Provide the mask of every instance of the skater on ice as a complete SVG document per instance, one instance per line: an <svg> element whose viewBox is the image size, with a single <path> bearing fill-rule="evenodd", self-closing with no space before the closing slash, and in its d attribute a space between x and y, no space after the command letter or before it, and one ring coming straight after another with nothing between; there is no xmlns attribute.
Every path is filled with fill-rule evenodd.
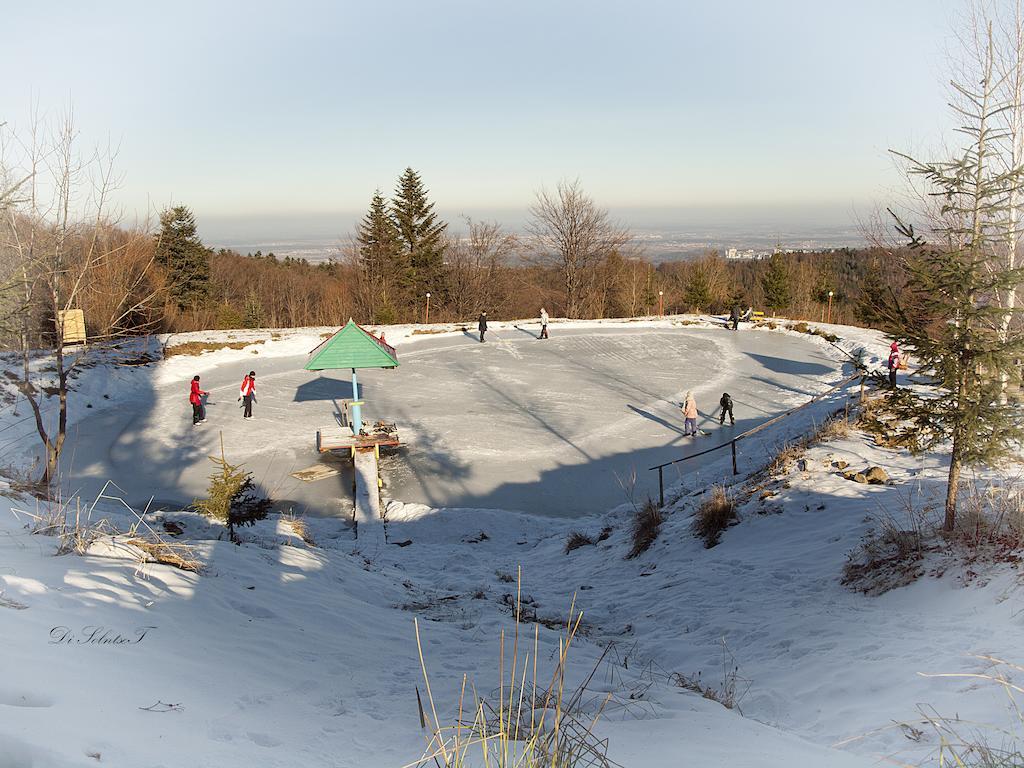
<svg viewBox="0 0 1024 768"><path fill-rule="evenodd" d="M487 314L484 310L480 315L478 320L479 340L482 344L485 340L485 334L487 330Z"/></svg>
<svg viewBox="0 0 1024 768"><path fill-rule="evenodd" d="M731 329L734 331L738 330L738 326L741 316L740 309L738 305L733 305L732 309L730 313Z"/></svg>
<svg viewBox="0 0 1024 768"><path fill-rule="evenodd" d="M546 309L542 307L540 311L540 318L541 330L539 339L549 339L548 330L548 325L549 317Z"/></svg>
<svg viewBox="0 0 1024 768"><path fill-rule="evenodd" d="M682 409L684 418L684 436L694 436L698 435L697 428L698 409L692 392L687 391Z"/></svg>
<svg viewBox="0 0 1024 768"><path fill-rule="evenodd" d="M194 426L205 421L205 407L203 398L209 395L209 392L205 391L200 388L200 375L195 375L191 383L191 389L189 399L193 409L193 424Z"/></svg>
<svg viewBox="0 0 1024 768"><path fill-rule="evenodd" d="M252 406L255 401L255 372L251 371L244 377L240 386L240 394L238 399L243 402L244 409L243 414L243 418L248 419L252 418Z"/></svg>
<svg viewBox="0 0 1024 768"><path fill-rule="evenodd" d="M720 401L721 411L720 424L724 425L727 413L729 417L731 426L735 426L735 421L733 413L733 401L728 392L722 394Z"/></svg>

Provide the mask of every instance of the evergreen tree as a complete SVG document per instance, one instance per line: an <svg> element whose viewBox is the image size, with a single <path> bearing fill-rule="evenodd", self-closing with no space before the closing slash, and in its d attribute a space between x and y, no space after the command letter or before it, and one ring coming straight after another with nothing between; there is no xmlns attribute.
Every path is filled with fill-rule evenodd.
<svg viewBox="0 0 1024 768"><path fill-rule="evenodd" d="M771 309L774 313L789 306L790 302L790 284L788 270L784 258L781 254L776 253L771 256L769 267L761 281L764 294L766 308Z"/></svg>
<svg viewBox="0 0 1024 768"><path fill-rule="evenodd" d="M695 264L690 271L685 284L685 298L690 307L700 312L706 311L712 299L710 282L706 270L700 265Z"/></svg>
<svg viewBox="0 0 1024 768"><path fill-rule="evenodd" d="M194 215L187 206L177 206L165 210L160 214L161 231L157 237L156 250L156 260L167 270L169 292L179 308L184 309L201 305L208 297L210 280L209 253L198 237Z"/></svg>
<svg viewBox="0 0 1024 768"><path fill-rule="evenodd" d="M246 328L262 328L264 323L262 303L258 293L254 290L250 290L246 298L245 305L245 309L244 324Z"/></svg>
<svg viewBox="0 0 1024 768"><path fill-rule="evenodd" d="M447 224L439 220L433 210L434 204L428 201L427 192L418 174L410 167L400 176L391 205L391 214L402 250L408 255L412 278L413 296L417 298L431 290L435 296L443 295L443 261L445 248L444 236Z"/></svg>
<svg viewBox="0 0 1024 768"><path fill-rule="evenodd" d="M371 322L382 323L393 321L396 316L396 308L403 307L409 299L413 280L409 255L401 246L398 230L389 212L387 203L378 188L372 197L369 210L357 227L356 240L361 276L364 286L364 307Z"/></svg>
<svg viewBox="0 0 1024 768"><path fill-rule="evenodd" d="M1018 290L1024 280L1024 269L994 266L993 256L1004 245L1005 231L1001 226L1007 199L1022 190L1024 169L1004 166L991 143L998 117L1006 107L993 97L996 87L990 46L979 84L968 86L954 84L954 89L964 97L962 106L954 108L963 124L959 131L973 139L962 155L947 161L924 163L902 155L912 174L922 177L942 204L941 216L930 226L937 244L929 243L895 215L897 231L908 239L909 249L900 261L906 280L899 295L890 286L872 308L919 366L918 374L927 389L898 389L888 402L896 417L895 436L912 449L948 448L950 460L947 482L944 530L954 531L960 475L963 467L978 464L991 465L1014 455L1024 437L1024 414L1019 406L1011 406L1002 401L1003 381L1017 374L1016 363L1024 354L1024 334L1000 332L1007 309L1000 306L999 295ZM1021 309L1011 307L1013 325L1019 327Z"/></svg>
<svg viewBox="0 0 1024 768"><path fill-rule="evenodd" d="M231 539L235 540L235 526L253 525L257 520L265 519L270 510L271 501L257 494L252 479L252 473L241 470L241 465L232 465L226 459L223 446L223 437L221 437L221 455L209 457L218 469L210 477L207 499L196 499L192 505L201 512L227 525Z"/></svg>

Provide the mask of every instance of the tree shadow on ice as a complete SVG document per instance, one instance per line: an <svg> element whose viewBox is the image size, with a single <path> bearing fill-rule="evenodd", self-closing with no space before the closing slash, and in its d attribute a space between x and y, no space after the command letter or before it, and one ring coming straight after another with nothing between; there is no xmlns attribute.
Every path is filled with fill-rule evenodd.
<svg viewBox="0 0 1024 768"><path fill-rule="evenodd" d="M746 352L747 355L761 365L774 373L787 374L801 376L825 376L834 372L834 367L819 363L802 361L759 354L751 352Z"/></svg>

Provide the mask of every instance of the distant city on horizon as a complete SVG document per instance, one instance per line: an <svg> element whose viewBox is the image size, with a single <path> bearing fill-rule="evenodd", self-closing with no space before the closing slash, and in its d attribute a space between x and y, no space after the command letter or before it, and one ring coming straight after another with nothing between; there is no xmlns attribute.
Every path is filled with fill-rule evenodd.
<svg viewBox="0 0 1024 768"><path fill-rule="evenodd" d="M723 258L738 259L764 258L777 251L792 252L813 252L844 248L863 248L869 243L860 225L832 221L818 224L798 224L791 220L784 223L766 221L729 223L719 222L704 225L684 224L652 224L630 227L632 242L643 256L655 263L691 259L716 250ZM320 224L311 225L312 235L292 234L294 224L281 224L281 230L286 233L276 237L268 231L251 237L234 237L221 225L222 234L209 237L206 244L216 248L226 248L243 254L272 253L278 258L304 259L314 263L340 258L343 246L353 232L356 221L353 217L351 222L338 222L343 233L332 235L324 233ZM507 225L508 231L521 235L526 235L525 216ZM447 217L451 231L457 234L462 228L460 217Z"/></svg>

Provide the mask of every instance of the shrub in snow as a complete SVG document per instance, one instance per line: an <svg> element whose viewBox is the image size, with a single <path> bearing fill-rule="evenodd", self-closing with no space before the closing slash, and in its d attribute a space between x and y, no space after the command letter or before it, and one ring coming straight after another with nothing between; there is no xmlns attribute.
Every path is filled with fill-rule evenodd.
<svg viewBox="0 0 1024 768"><path fill-rule="evenodd" d="M635 558L649 549L658 536L663 519L661 510L655 502L649 499L644 505L636 511L632 531L632 546L627 558Z"/></svg>
<svg viewBox="0 0 1024 768"><path fill-rule="evenodd" d="M722 486L715 486L709 498L705 499L695 514L691 529L696 536L704 540L705 546L709 548L715 546L719 541L722 533L727 527L738 519L735 501Z"/></svg>
<svg viewBox="0 0 1024 768"><path fill-rule="evenodd" d="M241 470L241 465L232 465L225 458L222 437L221 456L211 456L210 459L218 469L211 475L207 499L196 499L193 503L197 510L227 525L231 539L235 540L235 526L253 525L256 521L264 519L270 511L271 501L257 493L252 478L252 473Z"/></svg>

